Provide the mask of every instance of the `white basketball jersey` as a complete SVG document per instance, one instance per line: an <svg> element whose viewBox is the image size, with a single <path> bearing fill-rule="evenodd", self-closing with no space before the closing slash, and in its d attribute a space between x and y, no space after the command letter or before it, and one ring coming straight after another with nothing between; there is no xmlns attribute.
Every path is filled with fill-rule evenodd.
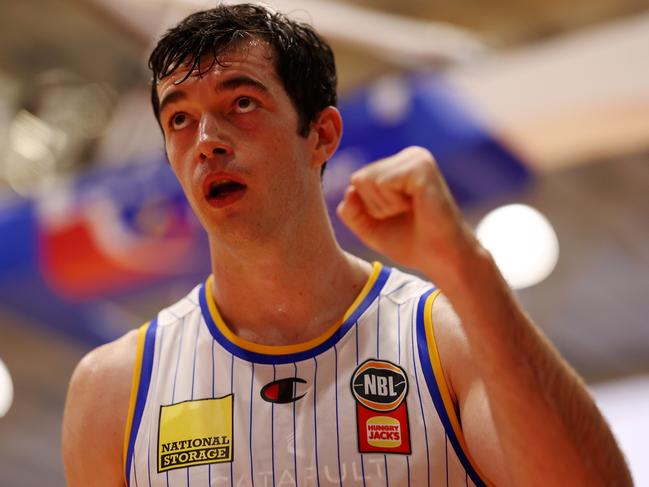
<svg viewBox="0 0 649 487"><path fill-rule="evenodd" d="M160 312L157 318L141 328L125 442L125 477L128 487L223 486L475 486L488 485L471 462L442 371L434 338L431 314L433 300L438 294L429 282L376 263L370 278L346 314L320 337L299 345L271 346L253 344L234 335L221 319L212 295L210 279L174 305Z"/></svg>

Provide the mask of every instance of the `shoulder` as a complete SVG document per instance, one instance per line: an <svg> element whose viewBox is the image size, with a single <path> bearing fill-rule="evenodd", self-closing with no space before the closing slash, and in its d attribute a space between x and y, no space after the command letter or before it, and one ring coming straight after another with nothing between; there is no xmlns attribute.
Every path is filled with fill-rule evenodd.
<svg viewBox="0 0 649 487"><path fill-rule="evenodd" d="M124 434L129 405L133 373L136 357L136 350L140 330L133 330L115 341L99 347L88 353L77 366L72 376L68 390L63 420L62 445L66 474L70 485L88 485L89 480L95 486L98 478L105 478L108 482L100 485L121 485L107 480L112 478L116 482L123 477L121 471Z"/></svg>
<svg viewBox="0 0 649 487"><path fill-rule="evenodd" d="M440 292L434 299L431 312L432 324L435 338L435 342L446 381L453 400L457 406L459 396L463 396L475 381L476 371L467 337L460 318L450 302L444 294Z"/></svg>
<svg viewBox="0 0 649 487"><path fill-rule="evenodd" d="M434 342L428 346L434 346L438 352L444 374L452 396L455 400L454 386L459 386L460 373L471 371L471 356L467 339L460 319L450 302L442 292L431 282L416 275L392 267L390 275L381 294L394 302L416 310L417 315L423 318L424 323L432 323Z"/></svg>
<svg viewBox="0 0 649 487"><path fill-rule="evenodd" d="M121 380L132 374L132 369L135 359L136 346L140 330L136 329L130 331L117 340L101 346L91 351L85 355L77 366L72 376L69 392L78 392L85 395L89 388L108 385L122 385Z"/></svg>
<svg viewBox="0 0 649 487"><path fill-rule="evenodd" d="M95 400L94 393L106 391L107 387L111 391L122 389L130 390L130 379L132 375L136 352L136 346L140 332L138 328L127 333L120 338L114 341L96 348L83 357L77 366L72 376L68 392L68 400L78 398L84 400Z"/></svg>
<svg viewBox="0 0 649 487"><path fill-rule="evenodd" d="M396 268L389 268L389 276L381 292L381 296L389 298L392 301L398 304L402 304L409 302L417 301L428 291L435 288L433 284L413 274L408 273Z"/></svg>
<svg viewBox="0 0 649 487"><path fill-rule="evenodd" d="M461 443L474 468L478 467L492 479L496 485L510 484L505 469L505 459L492 413L492 405L487 392L486 385L479 372L463 323L447 297L440 293L434 301L431 314L436 343L444 376L454 408L454 413L457 418L461 435L464 439Z"/></svg>

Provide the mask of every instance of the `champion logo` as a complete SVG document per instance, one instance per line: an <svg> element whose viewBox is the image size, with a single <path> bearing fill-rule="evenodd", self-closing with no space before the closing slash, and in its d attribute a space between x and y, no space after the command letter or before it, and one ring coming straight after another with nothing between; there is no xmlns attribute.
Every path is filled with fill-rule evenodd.
<svg viewBox="0 0 649 487"><path fill-rule="evenodd" d="M356 369L351 382L352 392L357 401L364 406L375 411L385 412L394 410L400 405L406 396L408 388L408 383L406 375L402 368L387 361L371 359L366 361Z"/></svg>
<svg viewBox="0 0 649 487"><path fill-rule="evenodd" d="M260 394L263 399L268 402L282 404L294 402L302 398L307 393L297 389L302 384L306 384L306 381L297 377L290 377L282 379L276 380L264 386L261 390Z"/></svg>

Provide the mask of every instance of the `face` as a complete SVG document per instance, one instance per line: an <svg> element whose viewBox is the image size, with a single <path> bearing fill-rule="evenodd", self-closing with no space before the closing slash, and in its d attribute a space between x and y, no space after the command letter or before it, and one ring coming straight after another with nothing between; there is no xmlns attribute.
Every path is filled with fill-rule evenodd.
<svg viewBox="0 0 649 487"><path fill-rule="evenodd" d="M270 50L264 42L252 40L221 56L208 72L199 76L194 72L183 82L178 84L187 74L187 69L181 69L159 82L157 91L160 102L160 121L163 128L168 159L194 211L210 236L219 240L248 240L265 241L297 219L303 218L309 202L320 190L319 175L321 160L317 130L312 130L306 138L298 135L298 116L275 71Z"/></svg>

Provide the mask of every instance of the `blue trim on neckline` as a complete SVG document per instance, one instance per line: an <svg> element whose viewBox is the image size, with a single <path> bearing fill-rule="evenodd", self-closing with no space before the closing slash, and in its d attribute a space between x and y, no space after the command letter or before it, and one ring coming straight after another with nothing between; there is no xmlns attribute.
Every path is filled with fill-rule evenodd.
<svg viewBox="0 0 649 487"><path fill-rule="evenodd" d="M301 361L315 357L333 346L349 331L354 324L381 292L391 272L391 267L383 266L372 287L365 297L352 313L331 336L318 346L300 352L289 354L267 354L255 352L242 348L228 340L220 331L211 316L207 302L207 294L204 282L199 291L199 301L203 317L211 334L216 341L228 351L241 359L251 362L265 364L282 364Z"/></svg>
<svg viewBox="0 0 649 487"><path fill-rule="evenodd" d="M430 289L421 296L417 306L417 316L416 321L417 341L420 363L425 380L434 403L435 408L442 423L447 436L451 443L455 452L468 475L477 487L487 487L484 481L476 471L466 455L452 426L440 392L430 359L428 345L426 338L424 314L425 304L428 298L436 289Z"/></svg>

